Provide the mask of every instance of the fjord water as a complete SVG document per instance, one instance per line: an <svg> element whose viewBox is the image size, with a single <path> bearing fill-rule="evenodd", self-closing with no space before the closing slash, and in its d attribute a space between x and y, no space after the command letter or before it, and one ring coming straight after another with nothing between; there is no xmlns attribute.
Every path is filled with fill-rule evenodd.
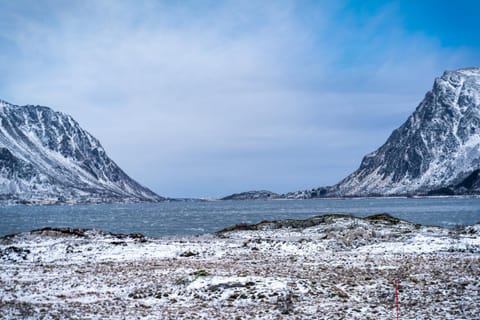
<svg viewBox="0 0 480 320"><path fill-rule="evenodd" d="M377 213L388 213L396 217L420 224L453 227L460 225L468 225L480 222L480 198L360 198L356 199L327 199L256 201L207 201L130 204L72 205L29 206L21 205L0 207L0 236L47 227L93 228L116 233L141 233L149 236L190 235L214 232L231 225L242 223L255 223L263 220L300 219L330 213L346 213L361 217Z"/></svg>

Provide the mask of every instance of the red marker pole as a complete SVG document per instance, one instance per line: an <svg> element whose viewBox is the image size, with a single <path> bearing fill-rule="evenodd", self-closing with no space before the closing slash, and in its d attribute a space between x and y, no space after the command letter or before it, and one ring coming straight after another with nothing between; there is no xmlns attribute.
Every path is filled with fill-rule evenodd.
<svg viewBox="0 0 480 320"><path fill-rule="evenodd" d="M399 320L399 288L398 290L399 283L398 279L395 279L394 285L395 287L395 295L396 313L396 320Z"/></svg>

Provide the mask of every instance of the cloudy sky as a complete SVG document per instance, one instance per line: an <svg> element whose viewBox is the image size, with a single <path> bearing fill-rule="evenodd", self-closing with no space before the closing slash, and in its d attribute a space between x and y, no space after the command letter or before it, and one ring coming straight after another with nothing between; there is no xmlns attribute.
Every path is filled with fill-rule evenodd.
<svg viewBox="0 0 480 320"><path fill-rule="evenodd" d="M247 190L266 189L279 193L333 184L357 168L363 156L379 147L393 130L404 122L443 71L480 64L480 22L478 1L333 1L118 1L96 0L86 1L0 0L0 98L15 104L40 104L70 114L87 130L100 140L110 156L131 176L161 195L173 197L216 197Z"/></svg>

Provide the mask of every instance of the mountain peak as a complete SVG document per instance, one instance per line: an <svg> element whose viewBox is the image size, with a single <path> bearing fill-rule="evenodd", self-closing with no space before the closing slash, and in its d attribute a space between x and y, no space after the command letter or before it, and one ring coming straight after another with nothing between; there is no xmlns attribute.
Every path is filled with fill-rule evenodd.
<svg viewBox="0 0 480 320"><path fill-rule="evenodd" d="M465 68L457 70L445 72L442 76L436 79L432 90L428 92L415 111L404 124L393 132L384 145L377 150L365 156L358 170L333 187L339 195L357 196L376 195L400 195L422 193L460 182L480 166L480 68Z"/></svg>
<svg viewBox="0 0 480 320"><path fill-rule="evenodd" d="M462 68L455 70L449 71L445 71L444 74L455 73L460 74L466 76L480 76L480 67L464 67L466 68Z"/></svg>
<svg viewBox="0 0 480 320"><path fill-rule="evenodd" d="M0 100L0 108L3 107L10 106L11 104L6 101L5 101L1 99Z"/></svg>

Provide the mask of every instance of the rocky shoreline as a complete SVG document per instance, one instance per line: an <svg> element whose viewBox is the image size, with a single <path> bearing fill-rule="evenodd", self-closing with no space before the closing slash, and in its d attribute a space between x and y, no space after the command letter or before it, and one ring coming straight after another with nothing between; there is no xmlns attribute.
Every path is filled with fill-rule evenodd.
<svg viewBox="0 0 480 320"><path fill-rule="evenodd" d="M329 215L302 220L276 221L230 227L215 234L185 237L150 238L139 235L118 235L96 230L48 228L0 238L0 319L289 319L385 319L394 317L394 279L400 280L400 319L477 319L480 302L480 224L453 229L417 225L382 214L361 219L346 215Z"/></svg>

